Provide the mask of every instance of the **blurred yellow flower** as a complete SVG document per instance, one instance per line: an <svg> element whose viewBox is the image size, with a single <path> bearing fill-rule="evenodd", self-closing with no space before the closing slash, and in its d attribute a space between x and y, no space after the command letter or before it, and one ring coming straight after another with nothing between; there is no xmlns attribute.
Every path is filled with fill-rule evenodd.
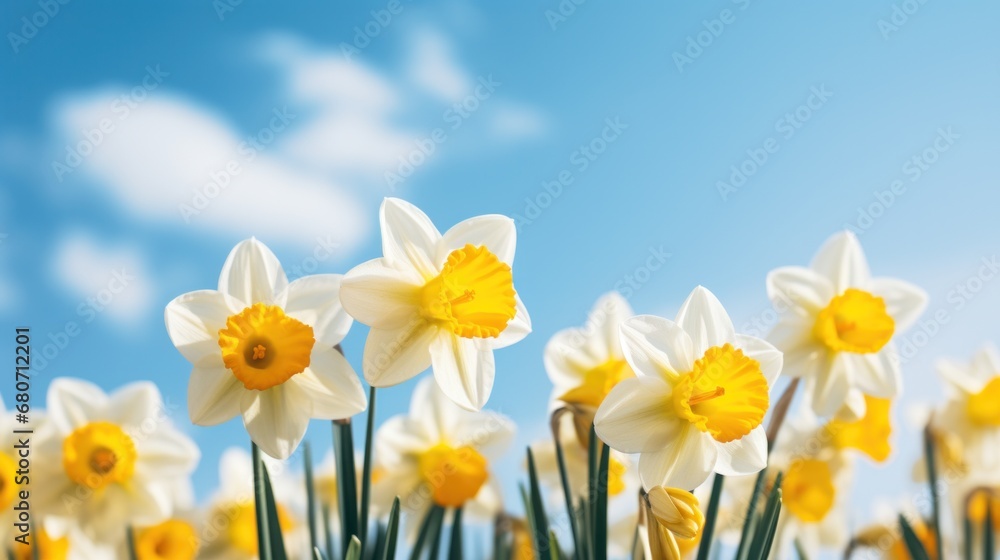
<svg viewBox="0 0 1000 560"><path fill-rule="evenodd" d="M198 548L198 536L194 527L190 522L177 518L173 518L156 525L138 530L135 539L136 560L192 560L196 557Z"/></svg>
<svg viewBox="0 0 1000 560"><path fill-rule="evenodd" d="M956 444L960 445L962 458L966 468L972 473L993 474L996 483L1000 483L1000 404L1000 356L992 345L986 345L969 364L959 364L949 360L942 360L938 365L939 372L947 383L949 391L948 399L941 409L932 416L932 428L944 438L951 434Z"/></svg>
<svg viewBox="0 0 1000 560"><path fill-rule="evenodd" d="M891 400L878 398L865 395L865 413L861 419L854 421L839 419L833 419L826 425L826 430L832 439L834 446L840 449L857 449L877 462L883 462L888 458L891 451L890 438L892 432L890 416Z"/></svg>
<svg viewBox="0 0 1000 560"><path fill-rule="evenodd" d="M779 321L767 338L785 354L786 375L804 378L807 401L817 415L830 416L839 413L856 418L864 416L865 394L881 398L894 398L901 390L901 380L897 352L891 340L894 335L906 329L919 317L926 305L927 295L916 286L892 278L872 278L862 249L855 235L847 231L832 236L820 249L809 267L791 266L776 269L767 276L767 290L774 307L782 312Z"/></svg>
<svg viewBox="0 0 1000 560"><path fill-rule="evenodd" d="M393 386L413 377L432 365L435 379L446 395L462 408L480 411L492 392L495 369L493 350L515 343L530 333L530 319L514 288L512 270L516 239L514 220L500 215L479 216L461 222L442 234L419 208L397 198L386 198L380 210L383 256L355 267L346 275L340 294L345 309L356 319L372 327L367 339L364 356L364 376L375 387Z"/></svg>
<svg viewBox="0 0 1000 560"><path fill-rule="evenodd" d="M766 464L767 444L762 422L769 405L769 390L782 368L782 354L765 341L736 333L727 312L711 292L699 285L682 305L675 322L652 316L641 316L628 319L621 327L621 340L624 356L638 377L621 381L610 393L598 410L595 419L596 434L612 447L624 453L640 453L639 470L645 488L663 485L692 489L702 484L713 471L729 476L756 473Z"/></svg>
<svg viewBox="0 0 1000 560"><path fill-rule="evenodd" d="M350 417L366 408L365 391L347 360L336 349L353 323L339 303L342 276L333 274L307 276L289 283L278 259L262 242L252 238L239 243L230 253L222 269L217 290L201 290L178 296L165 307L166 330L177 349L193 366L188 388L188 410L192 423L213 426L240 415L251 438L267 455L281 459L289 457L303 437L310 418L337 419Z"/></svg>

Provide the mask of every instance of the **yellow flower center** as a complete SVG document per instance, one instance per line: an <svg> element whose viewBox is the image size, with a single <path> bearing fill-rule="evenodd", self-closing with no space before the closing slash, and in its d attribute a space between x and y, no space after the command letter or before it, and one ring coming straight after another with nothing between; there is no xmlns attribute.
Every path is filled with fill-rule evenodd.
<svg viewBox="0 0 1000 560"><path fill-rule="evenodd" d="M849 288L844 293L833 298L827 306L818 314L814 328L814 333L830 350L857 353L875 353L888 343L894 333L895 324L893 319L887 312L884 300L865 291Z"/></svg>
<svg viewBox="0 0 1000 560"><path fill-rule="evenodd" d="M237 314L229 317L225 328L219 331L219 342L225 367L231 370L247 389L265 390L283 383L309 366L311 353L315 340L312 327L286 315L280 307L257 303Z"/></svg>
<svg viewBox="0 0 1000 560"><path fill-rule="evenodd" d="M5 454L0 454L0 511L9 511L17 496L18 492L18 487L15 483L17 464L13 458Z"/></svg>
<svg viewBox="0 0 1000 560"><path fill-rule="evenodd" d="M599 407L614 386L624 379L629 378L635 375L625 360L612 359L587 371L582 384L561 396L560 400L572 404L589 406L595 408Z"/></svg>
<svg viewBox="0 0 1000 560"><path fill-rule="evenodd" d="M235 503L221 510L218 515L229 517L229 524L226 533L228 540L232 547L246 554L254 557L258 556L258 543L257 524L255 506L252 500L248 502ZM284 506L278 502L276 509L278 517L279 527L283 534L287 534L294 526L292 518Z"/></svg>
<svg viewBox="0 0 1000 560"><path fill-rule="evenodd" d="M162 523L145 529L139 533L135 543L137 560L192 560L196 557L198 546L196 531L192 525L179 519L170 519Z"/></svg>
<svg viewBox="0 0 1000 560"><path fill-rule="evenodd" d="M65 560L68 558L69 546L68 538L52 539L44 529L38 527L37 534L33 539L29 539L30 544L26 546L19 544L12 547L15 560L34 560L34 546L38 544L38 560Z"/></svg>
<svg viewBox="0 0 1000 560"><path fill-rule="evenodd" d="M859 450L878 462L884 462L888 457L891 450L889 439L891 434L890 411L891 400L878 398L865 395L866 411L863 418L854 422L847 422L833 419L826 427L827 432L831 436L834 446L840 449L851 448Z"/></svg>
<svg viewBox="0 0 1000 560"><path fill-rule="evenodd" d="M63 440L63 466L68 477L77 484L86 486L92 489L101 489L113 483L125 483L130 480L134 472L137 455L133 439L118 426L109 422L100 421L90 423L77 429Z"/></svg>
<svg viewBox="0 0 1000 560"><path fill-rule="evenodd" d="M516 312L516 301L511 268L483 246L467 245L450 253L439 275L427 282L421 291L421 311L424 317L464 338L497 337L514 317Z"/></svg>
<svg viewBox="0 0 1000 560"><path fill-rule="evenodd" d="M470 446L454 447L441 443L422 453L419 458L419 472L425 483L430 487L435 503L445 507L459 507L469 500L475 497L488 478L487 462L485 458Z"/></svg>
<svg viewBox="0 0 1000 560"><path fill-rule="evenodd" d="M992 378L983 388L981 391L971 396L968 400L966 407L967 414L972 422L980 426L989 427L996 427L1000 426L1000 394L1000 376Z"/></svg>
<svg viewBox="0 0 1000 560"><path fill-rule="evenodd" d="M768 385L757 361L744 355L743 351L728 344L707 349L702 358L696 361L691 372L682 376L674 388L672 398L676 413L696 426L702 431L710 433L717 441L724 443L736 440L748 434L761 423L769 405Z"/></svg>
<svg viewBox="0 0 1000 560"><path fill-rule="evenodd" d="M803 459L793 462L787 471L782 481L782 504L804 523L814 523L823 520L833 506L836 489L833 483L832 474L828 464L822 461L810 459Z"/></svg>

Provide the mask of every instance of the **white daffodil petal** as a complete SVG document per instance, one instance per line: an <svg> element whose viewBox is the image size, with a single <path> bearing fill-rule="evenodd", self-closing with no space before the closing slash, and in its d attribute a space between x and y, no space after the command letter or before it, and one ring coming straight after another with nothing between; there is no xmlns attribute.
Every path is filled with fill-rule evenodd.
<svg viewBox="0 0 1000 560"><path fill-rule="evenodd" d="M618 291L612 291L602 296L590 311L585 328L596 331L599 336L598 341L604 345L604 351L610 358L623 358L620 336L620 326L629 318L635 316L633 309L625 298Z"/></svg>
<svg viewBox="0 0 1000 560"><path fill-rule="evenodd" d="M411 396L410 409L410 416L415 423L419 424L421 429L431 441L438 442L446 439L451 428L460 424L463 418L467 418L468 414L451 400L441 389L436 380L431 377L425 377L418 382Z"/></svg>
<svg viewBox="0 0 1000 560"><path fill-rule="evenodd" d="M769 273L766 280L768 296L777 310L803 316L811 316L823 309L836 294L831 283L828 279L812 269L796 266L786 266L774 270Z"/></svg>
<svg viewBox="0 0 1000 560"><path fill-rule="evenodd" d="M169 412L164 407L160 393L155 384L147 381L130 383L118 390L109 397L108 411L112 415L109 419L131 431L141 431L151 422L155 423L162 420Z"/></svg>
<svg viewBox="0 0 1000 560"><path fill-rule="evenodd" d="M143 438L136 438L136 447L143 474L153 481L164 481L171 478L182 477L190 474L194 469L200 457L200 452L198 448L188 437L173 429L158 429L159 425L150 430L142 432Z"/></svg>
<svg viewBox="0 0 1000 560"><path fill-rule="evenodd" d="M626 453L646 453L666 448L672 440L676 439L684 425L673 413L670 386L662 378L646 377L624 379L613 388L598 409L594 422L597 433L601 439L617 450Z"/></svg>
<svg viewBox="0 0 1000 560"><path fill-rule="evenodd" d="M829 360L829 355L823 348L816 346L806 346L790 350L785 350L783 353L782 373L788 377L799 377L808 379L819 375L821 369Z"/></svg>
<svg viewBox="0 0 1000 560"><path fill-rule="evenodd" d="M886 310L895 322L895 329L897 333L907 330L920 316L926 308L928 300L926 292L920 288L907 282L891 278L876 278L871 281L871 292L875 295L882 297L886 304Z"/></svg>
<svg viewBox="0 0 1000 560"><path fill-rule="evenodd" d="M736 345L743 351L745 355L759 362L762 372L767 380L769 386L772 386L778 377L782 370L783 360L783 354L769 343L761 339L746 335L736 334Z"/></svg>
<svg viewBox="0 0 1000 560"><path fill-rule="evenodd" d="M443 241L440 245L435 262L438 267L444 263L450 252L463 247L468 244L475 246L484 246L500 260L508 265L512 265L516 246L516 228L514 222L511 218L501 215L481 215L460 222L448 230L443 236Z"/></svg>
<svg viewBox="0 0 1000 560"><path fill-rule="evenodd" d="M170 302L165 308L165 321L167 333L175 347L191 364L197 366L222 365L221 351L218 343L219 331L226 327L228 317L242 310L242 304L230 296L215 290L202 290L181 295Z"/></svg>
<svg viewBox="0 0 1000 560"><path fill-rule="evenodd" d="M860 420L864 417L867 406L864 393L860 390L855 388L851 388L843 405L839 411L835 415L836 419L846 422L855 422Z"/></svg>
<svg viewBox="0 0 1000 560"><path fill-rule="evenodd" d="M389 265L384 257L365 262L350 270L344 278L340 290L340 300L345 310L358 321L375 328L386 329L398 328L413 320L418 314L420 291L424 281L415 271L395 268Z"/></svg>
<svg viewBox="0 0 1000 560"><path fill-rule="evenodd" d="M982 382L975 377L965 366L950 360L942 359L937 364L937 369L942 378L961 393L972 394L979 392L982 388Z"/></svg>
<svg viewBox="0 0 1000 560"><path fill-rule="evenodd" d="M432 446L439 442L440 438L429 438L409 417L401 415L392 417L379 427L375 440L375 454L380 462L391 464L401 461L406 456L415 454Z"/></svg>
<svg viewBox="0 0 1000 560"><path fill-rule="evenodd" d="M508 323L506 327L491 343L492 348L497 349L504 348L522 340L530 333L532 329L530 316L520 297L521 296L515 295L516 309L515 317Z"/></svg>
<svg viewBox="0 0 1000 560"><path fill-rule="evenodd" d="M364 349L363 369L365 380L374 387L387 387L401 383L417 375L428 368L431 364L430 344L438 334L438 328L415 316L412 321L398 328L392 329L371 328Z"/></svg>
<svg viewBox="0 0 1000 560"><path fill-rule="evenodd" d="M901 374L896 353L895 346L891 342L878 352L866 354L857 354L843 353L842 358L850 369L855 384L863 392L872 396L882 398L892 398L898 396L902 385Z"/></svg>
<svg viewBox="0 0 1000 560"><path fill-rule="evenodd" d="M411 266L427 279L431 278L437 274L436 259L437 250L442 238L440 233L425 213L412 204L397 198L386 198L380 208L380 220L382 237L383 253L389 264L393 266Z"/></svg>
<svg viewBox="0 0 1000 560"><path fill-rule="evenodd" d="M66 378L57 378L50 384L47 395L47 406L49 418L60 432L67 434L89 422L99 415L101 411L107 408L108 398L101 389L91 383L76 379Z"/></svg>
<svg viewBox="0 0 1000 560"><path fill-rule="evenodd" d="M516 427L512 420L501 414L491 411L483 411L483 414L465 419L455 427L454 439L456 444L472 446L477 449L485 456L489 458L499 458L512 445L516 432Z"/></svg>
<svg viewBox="0 0 1000 560"><path fill-rule="evenodd" d="M288 398L285 386L279 385L263 391L244 391L241 400L241 407L244 424L251 438L264 453L276 459L283 460L290 456L304 436L309 420L308 412L302 405Z"/></svg>
<svg viewBox="0 0 1000 560"><path fill-rule="evenodd" d="M714 471L726 476L736 476L756 473L763 469L767 463L768 444L766 434L763 426L759 426L742 438L726 443L718 443L718 458Z"/></svg>
<svg viewBox="0 0 1000 560"><path fill-rule="evenodd" d="M988 381L1000 373L1000 355L998 355L997 349L991 344L986 344L974 355L971 366L972 372L981 385Z"/></svg>
<svg viewBox="0 0 1000 560"><path fill-rule="evenodd" d="M697 358L691 337L680 325L666 319L650 315L642 315L625 320L620 327L620 339L624 356L637 374L641 376L665 378L674 378L690 371Z"/></svg>
<svg viewBox="0 0 1000 560"><path fill-rule="evenodd" d="M583 380L587 371L606 362L609 356L597 355L594 346L587 344L586 333L581 329L572 328L562 330L553 335L546 346L543 355L544 366L549 377L553 384L557 389L561 388L564 392L579 385Z"/></svg>
<svg viewBox="0 0 1000 560"><path fill-rule="evenodd" d="M340 343L349 331L353 321L341 304L339 293L343 276L338 274L319 274L300 278L289 284L286 290L284 311L288 315L311 327L317 344L332 347Z"/></svg>
<svg viewBox="0 0 1000 560"><path fill-rule="evenodd" d="M796 351L807 351L813 348L818 348L820 343L816 339L813 330L816 319L815 315L806 317L792 314L784 314L779 320L765 338L777 348L784 353Z"/></svg>
<svg viewBox="0 0 1000 560"><path fill-rule="evenodd" d="M682 305L677 315L676 322L691 338L695 355L700 357L710 348L723 345L727 343L735 343L735 330L731 320L721 303L712 292L701 286L697 286Z"/></svg>
<svg viewBox="0 0 1000 560"><path fill-rule="evenodd" d="M430 349L434 376L441 390L454 402L467 410L480 411L491 395L495 373L495 365L493 351L488 342L481 339L467 339L443 331L432 341Z"/></svg>
<svg viewBox="0 0 1000 560"><path fill-rule="evenodd" d="M852 385L853 374L844 358L844 353L839 353L826 364L818 369L816 374L806 379L806 393L811 396L811 405L815 413L819 416L831 416L842 406L847 398L849 389Z"/></svg>
<svg viewBox="0 0 1000 560"><path fill-rule="evenodd" d="M653 453L644 453L640 455L638 468L643 486L647 489L657 486L663 486L690 489L696 488L707 480L715 467L718 454L717 446L707 441L710 437L692 427L687 427L678 433L676 438L672 439L665 448Z"/></svg>
<svg viewBox="0 0 1000 560"><path fill-rule="evenodd" d="M329 420L348 418L364 410L367 404L365 392L357 375L351 366L341 353L333 348L321 351L314 351L311 357L310 365L302 372L292 377L289 381L301 393L303 400L311 406L310 417Z"/></svg>
<svg viewBox="0 0 1000 560"><path fill-rule="evenodd" d="M284 302L275 298L278 294L283 293L288 284L287 277L277 258L269 248L254 238L240 242L231 252L223 267L219 281L219 291L234 297L246 306L258 303L272 304L283 306Z"/></svg>
<svg viewBox="0 0 1000 560"><path fill-rule="evenodd" d="M810 266L814 270L831 281L835 292L840 295L849 287L862 287L867 286L871 278L869 267L863 251L856 236L851 231L844 231L834 235L826 241L815 256Z"/></svg>
<svg viewBox="0 0 1000 560"><path fill-rule="evenodd" d="M188 410L190 419L195 425L208 426L217 425L234 417L241 412L240 399L247 390L231 371L223 367L195 367L191 373L188 386Z"/></svg>

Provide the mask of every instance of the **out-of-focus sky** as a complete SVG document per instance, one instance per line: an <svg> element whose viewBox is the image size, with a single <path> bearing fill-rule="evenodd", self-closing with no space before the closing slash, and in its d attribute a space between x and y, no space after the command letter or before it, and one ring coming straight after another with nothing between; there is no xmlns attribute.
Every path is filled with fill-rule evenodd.
<svg viewBox="0 0 1000 560"><path fill-rule="evenodd" d="M36 348L35 406L42 406L47 383L55 376L79 376L110 390L135 379L153 379L175 407L173 418L204 450L194 484L203 497L215 486L220 449L249 442L238 420L211 429L190 426L184 406L189 366L166 338L162 318L163 305L180 293L213 286L230 247L253 234L271 246L293 277L309 272L341 272L380 253L376 210L383 196L400 196L422 207L442 229L473 215L504 212L520 222L514 280L535 322L530 338L497 354L498 374L489 407L511 415L520 427L518 446L498 469L510 491L520 476L521 448L544 436L550 384L542 367L542 348L555 330L579 324L598 295L620 288L637 312L671 316L697 283L714 290L744 330L763 332L772 321L763 278L775 266L806 263L828 235L849 226L859 233L876 275L898 276L923 286L932 297L926 321L903 337L920 347L905 365L905 395L895 409L897 450L889 467L860 467L854 508L857 521L867 519L871 495L895 503L912 494L909 470L918 453L911 411L942 398L932 363L943 355L966 359L986 340L998 338L998 187L1000 6L993 2L896 1L803 3L738 0L624 3L560 0L489 5L464 1L266 4L228 0L158 4L99 4L50 0L3 3L0 97L0 314L5 324L31 326ZM412 382L379 393L378 420L406 410ZM366 328L358 325L349 334L344 350L358 369ZM329 447L329 426L315 421L308 434L320 457ZM651 255L670 254L656 270L645 268Z"/></svg>

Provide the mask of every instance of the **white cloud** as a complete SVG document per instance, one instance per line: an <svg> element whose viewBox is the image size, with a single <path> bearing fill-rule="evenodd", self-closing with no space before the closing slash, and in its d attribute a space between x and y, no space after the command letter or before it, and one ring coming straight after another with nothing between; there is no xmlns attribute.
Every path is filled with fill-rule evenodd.
<svg viewBox="0 0 1000 560"><path fill-rule="evenodd" d="M450 44L443 36L430 30L423 30L414 35L411 48L411 59L408 69L410 79L420 88L447 101L458 101L470 92L471 80L456 61Z"/></svg>
<svg viewBox="0 0 1000 560"><path fill-rule="evenodd" d="M122 91L103 91L69 97L56 107L54 120L60 136L73 147L84 138L80 131L93 129L105 119L113 128L65 179L80 173L113 193L126 208L140 217L243 237L255 235L269 241L297 243L311 247L318 236L332 236L346 250L361 241L369 223L357 200L349 191L274 154L272 143L294 125L296 116L288 114L282 119L278 108L268 128L253 132L259 149L216 115L190 101L167 95L153 94L128 112L111 110Z"/></svg>
<svg viewBox="0 0 1000 560"><path fill-rule="evenodd" d="M529 106L508 102L500 102L491 116L491 127L494 135L503 139L516 139L536 136L542 134L546 128L545 118L539 111Z"/></svg>
<svg viewBox="0 0 1000 560"><path fill-rule="evenodd" d="M154 298L154 288L141 255L136 249L125 247L105 247L86 234L76 233L62 238L55 251L51 265L54 278L75 297L80 299L80 306L76 311L82 315L106 315L120 323L131 325L139 322L149 311Z"/></svg>

